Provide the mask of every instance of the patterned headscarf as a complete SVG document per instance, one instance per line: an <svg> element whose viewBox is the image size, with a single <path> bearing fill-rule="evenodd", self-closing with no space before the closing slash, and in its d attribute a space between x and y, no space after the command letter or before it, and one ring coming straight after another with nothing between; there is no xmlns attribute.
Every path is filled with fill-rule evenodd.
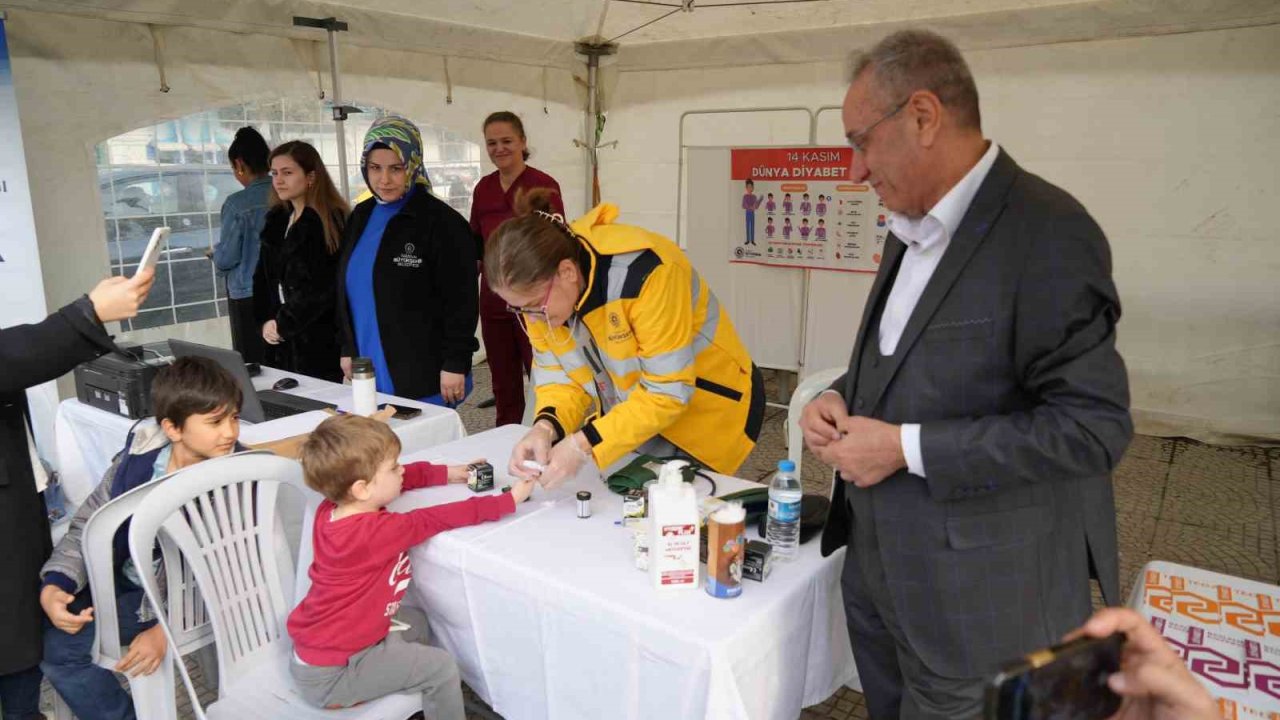
<svg viewBox="0 0 1280 720"><path fill-rule="evenodd" d="M369 153L377 146L383 146L393 151L406 168L406 190L410 192L415 184L420 185L427 191L431 191L431 185L423 163L422 141L420 131L411 121L399 116L388 116L375 122L366 134L361 159L361 171L367 185L369 184L367 166Z"/></svg>

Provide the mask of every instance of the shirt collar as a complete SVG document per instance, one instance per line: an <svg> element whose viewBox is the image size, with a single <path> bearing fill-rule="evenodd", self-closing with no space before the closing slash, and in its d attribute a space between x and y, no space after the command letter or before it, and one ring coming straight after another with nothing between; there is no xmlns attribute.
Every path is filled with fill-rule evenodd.
<svg viewBox="0 0 1280 720"><path fill-rule="evenodd" d="M947 192L924 217L915 219L896 213L890 214L890 228L896 237L911 245L919 245L921 250L926 250L938 241L949 240L958 229L963 218L999 154L999 146L993 140L984 154L968 173ZM930 232L930 228L936 228L939 224L942 229L942 233Z"/></svg>

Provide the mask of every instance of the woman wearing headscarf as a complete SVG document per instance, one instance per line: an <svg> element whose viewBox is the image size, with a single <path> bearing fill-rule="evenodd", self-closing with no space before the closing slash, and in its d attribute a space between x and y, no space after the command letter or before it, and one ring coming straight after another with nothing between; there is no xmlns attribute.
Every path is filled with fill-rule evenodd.
<svg viewBox="0 0 1280 720"><path fill-rule="evenodd" d="M342 348L342 368L349 377L352 356L372 358L378 391L441 405L456 406L470 391L472 354L479 348L475 335L478 313L478 289L475 279L478 246L466 219L429 191L419 130L408 119L392 116L377 120L366 135L361 161L362 174L373 196L356 206L349 220L338 276L338 317Z"/></svg>

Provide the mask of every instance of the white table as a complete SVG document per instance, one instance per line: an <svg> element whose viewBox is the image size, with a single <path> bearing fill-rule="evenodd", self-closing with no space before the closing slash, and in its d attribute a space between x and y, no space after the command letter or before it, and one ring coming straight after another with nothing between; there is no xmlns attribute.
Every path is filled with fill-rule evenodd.
<svg viewBox="0 0 1280 720"><path fill-rule="evenodd" d="M95 488L110 465L111 460L122 448L130 429L137 421L91 407L73 398L61 402L55 420L56 458L67 498L68 512L73 512ZM378 393L379 406L388 403L422 408L422 414L409 420L391 420L391 426L400 438L405 452L416 451L464 437L466 432L459 415L451 409ZM270 389L280 378L293 377L299 381L298 387L285 392L334 404L344 411L352 410L352 394L350 386L265 367L252 381L256 390ZM315 412L252 425L242 423L242 442L259 443L310 431L326 416L322 413Z"/></svg>
<svg viewBox="0 0 1280 720"><path fill-rule="evenodd" d="M1129 598L1129 606L1145 615L1176 651L1197 678L1217 700L1223 718L1275 718L1280 711L1280 587L1165 561L1152 561L1145 565Z"/></svg>
<svg viewBox="0 0 1280 720"><path fill-rule="evenodd" d="M633 567L631 531L614 524L621 518L621 500L597 478L584 472L553 492L538 490L509 518L440 534L412 551L415 595L428 612L437 641L457 658L464 681L508 720L531 718L796 718L801 708L824 701L855 675L840 593L843 550L822 559L816 540L802 546L797 560L777 564L764 584L745 579L742 596L730 600L711 598L703 589L664 596L652 591L647 574ZM511 481L504 469L511 449L526 429L506 426L402 458L460 463L485 456L495 467L495 491ZM408 492L389 507L399 511L472 497L465 485ZM591 490L592 517L577 519L575 492ZM739 479L717 476L718 495L755 485ZM699 480L702 494L710 488Z"/></svg>

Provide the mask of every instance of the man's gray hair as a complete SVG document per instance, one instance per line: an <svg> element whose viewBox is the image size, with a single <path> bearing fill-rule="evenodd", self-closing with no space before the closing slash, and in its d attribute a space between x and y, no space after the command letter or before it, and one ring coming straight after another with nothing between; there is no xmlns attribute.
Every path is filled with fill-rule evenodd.
<svg viewBox="0 0 1280 720"><path fill-rule="evenodd" d="M919 90L928 90L938 97L944 106L953 112L962 127L981 128L978 92L970 70L959 50L951 41L931 31L913 29L900 31L886 37L870 49L856 54L853 60L852 79L856 79L868 70L872 70L876 88L893 104L905 101L910 94Z"/></svg>

